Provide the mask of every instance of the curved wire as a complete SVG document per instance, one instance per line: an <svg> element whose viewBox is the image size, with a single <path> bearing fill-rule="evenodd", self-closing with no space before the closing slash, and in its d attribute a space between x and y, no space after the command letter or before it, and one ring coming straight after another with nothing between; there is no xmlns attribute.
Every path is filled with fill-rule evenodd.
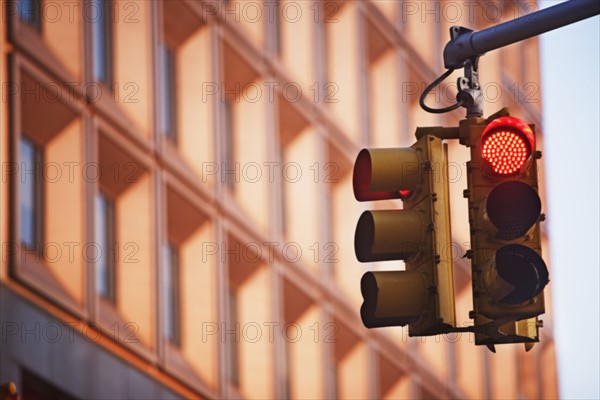
<svg viewBox="0 0 600 400"><path fill-rule="evenodd" d="M453 69L449 69L428 86L426 88L420 97L419 102L422 109L430 113L444 113L452 111L464 105L464 100L459 101L453 105L444 108L436 109L428 107L425 103L425 98L431 91L434 87L438 85L452 73L456 69L452 68Z"/></svg>

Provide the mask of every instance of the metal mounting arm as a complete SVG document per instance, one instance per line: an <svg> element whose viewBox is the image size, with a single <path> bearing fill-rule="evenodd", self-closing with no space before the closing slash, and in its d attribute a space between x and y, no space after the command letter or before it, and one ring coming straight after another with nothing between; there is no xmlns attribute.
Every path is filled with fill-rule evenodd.
<svg viewBox="0 0 600 400"><path fill-rule="evenodd" d="M517 18L477 32L461 27L451 27L451 39L444 48L444 64L446 69L455 69L462 68L465 62L488 52L570 24L600 14L600 0L572 0Z"/></svg>
<svg viewBox="0 0 600 400"><path fill-rule="evenodd" d="M477 32L464 27L454 26L450 28L451 39L446 45L443 53L446 72L424 90L420 99L420 105L425 111L433 113L441 113L448 112L460 107L467 108L467 118L479 117L483 116L483 99L478 78L478 63L479 57L487 52L573 23L600 14L600 0L571 0ZM465 76L458 79L457 103L446 108L436 109L428 107L425 103L425 98L431 90L456 69L465 68Z"/></svg>

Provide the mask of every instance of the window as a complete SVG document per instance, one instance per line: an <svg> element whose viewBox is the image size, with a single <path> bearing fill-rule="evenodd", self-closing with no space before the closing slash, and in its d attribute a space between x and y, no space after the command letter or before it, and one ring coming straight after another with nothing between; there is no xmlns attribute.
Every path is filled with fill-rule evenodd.
<svg viewBox="0 0 600 400"><path fill-rule="evenodd" d="M233 115L232 106L229 100L225 100L223 103L223 113L224 145L224 164L225 162L224 171L224 177L226 186L229 190L234 191L236 178L237 177L234 159Z"/></svg>
<svg viewBox="0 0 600 400"><path fill-rule="evenodd" d="M43 180L41 175L43 158L42 160L41 149L26 137L21 137L20 144L20 158L21 162L20 169L20 189L19 193L20 197L20 242L27 248L41 252L42 249L43 237L42 233L43 229L42 219L43 209Z"/></svg>
<svg viewBox="0 0 600 400"><path fill-rule="evenodd" d="M115 221L114 202L103 193L99 193L96 199L96 211L95 232L97 247L99 252L96 264L96 286L98 294L113 303L115 302Z"/></svg>
<svg viewBox="0 0 600 400"><path fill-rule="evenodd" d="M92 29L92 67L93 79L109 86L112 84L112 18L112 5L111 1L99 0L92 0L90 10Z"/></svg>
<svg viewBox="0 0 600 400"><path fill-rule="evenodd" d="M290 349L291 343L286 340L283 344L283 350L284 356L283 354L285 365L283 375L284 398L288 399L292 398L291 389L291 370Z"/></svg>
<svg viewBox="0 0 600 400"><path fill-rule="evenodd" d="M281 179L281 188L280 192L281 200L281 209L280 207L281 215L281 229L283 236L287 235L288 231L288 226L289 222L287 217L288 213L287 201L289 196L288 191L289 190L287 185L289 184L285 179ZM282 165L286 165L285 152L284 146L281 146L280 149L281 161Z"/></svg>
<svg viewBox="0 0 600 400"><path fill-rule="evenodd" d="M41 29L41 0L17 0L17 11L19 16L21 20L31 26L40 33Z"/></svg>
<svg viewBox="0 0 600 400"><path fill-rule="evenodd" d="M178 249L169 242L165 247L165 291L166 295L165 308L165 334L168 340L175 345L179 346L181 342L181 327L180 320L181 316L180 307L180 270Z"/></svg>
<svg viewBox="0 0 600 400"><path fill-rule="evenodd" d="M272 21L273 43L273 50L276 55L281 55L281 7L280 2L281 1L277 0L274 5L274 11L272 17L271 15Z"/></svg>
<svg viewBox="0 0 600 400"><path fill-rule="evenodd" d="M233 335L228 335L227 338L228 350L228 372L230 383L236 386L239 386L239 353L237 335L238 328L237 323L238 325L237 299L235 288L228 288L228 311L226 325L226 330L237 332Z"/></svg>
<svg viewBox="0 0 600 400"><path fill-rule="evenodd" d="M175 78L176 73L175 68L175 55L173 51L167 44L162 44L159 49L160 53L160 75L161 95L159 96L161 117L161 132L174 141L176 141L176 98L175 89L176 85Z"/></svg>

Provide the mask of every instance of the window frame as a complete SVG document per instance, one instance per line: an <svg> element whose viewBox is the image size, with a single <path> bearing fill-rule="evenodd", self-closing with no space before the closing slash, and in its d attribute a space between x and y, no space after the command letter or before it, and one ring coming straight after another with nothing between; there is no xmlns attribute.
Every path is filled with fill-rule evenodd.
<svg viewBox="0 0 600 400"><path fill-rule="evenodd" d="M50 265L55 263L56 259L46 260L45 256L49 237L47 232L49 207L53 205L48 195L48 187L45 180L41 180L43 192L40 210L40 232L42 236L42 252L31 251L21 244L20 238L21 232L19 206L20 208L19 171L11 175L8 196L9 206L12 211L8 216L8 234L15 251L7 254L8 272L11 277L32 292L44 297L60 308L80 318L88 318L90 314L88 297L82 292L82 296L74 296L65 289L51 272ZM36 84L43 86L55 81L57 75L52 75L54 70L50 64L46 65L49 69L44 71L36 62L46 56L44 47L39 47L42 39L31 29L24 27L15 12L8 17L8 40L23 48L32 57L27 57L20 52L15 52L8 60L7 71L11 81L21 85L26 77ZM8 115L13 123L9 128L9 159L16 167L20 167L20 138L25 137L39 147L43 162L48 161L48 152L49 144L56 136L43 126L39 130L25 123L25 118L32 118L31 110L27 105L25 94L18 91L8 101ZM81 121L83 109L76 103L66 101L64 97L53 102L65 108L60 111L70 122ZM85 232L80 231L81 236L76 237L80 244L86 239ZM88 270L84 266L82 279L87 279ZM39 164L42 176L44 172L44 164ZM85 290L85 281L80 288ZM37 105L42 101L31 103Z"/></svg>

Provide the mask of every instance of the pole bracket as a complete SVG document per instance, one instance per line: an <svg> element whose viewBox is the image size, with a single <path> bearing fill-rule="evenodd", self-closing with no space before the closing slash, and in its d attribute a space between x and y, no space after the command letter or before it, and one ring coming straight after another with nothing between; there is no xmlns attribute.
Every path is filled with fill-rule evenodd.
<svg viewBox="0 0 600 400"><path fill-rule="evenodd" d="M483 116L483 97L478 77L478 65L479 57L474 58L466 61L464 65L464 72L465 76L458 78L457 83L458 92L456 98L458 103L460 103L467 111L466 118L478 118Z"/></svg>

